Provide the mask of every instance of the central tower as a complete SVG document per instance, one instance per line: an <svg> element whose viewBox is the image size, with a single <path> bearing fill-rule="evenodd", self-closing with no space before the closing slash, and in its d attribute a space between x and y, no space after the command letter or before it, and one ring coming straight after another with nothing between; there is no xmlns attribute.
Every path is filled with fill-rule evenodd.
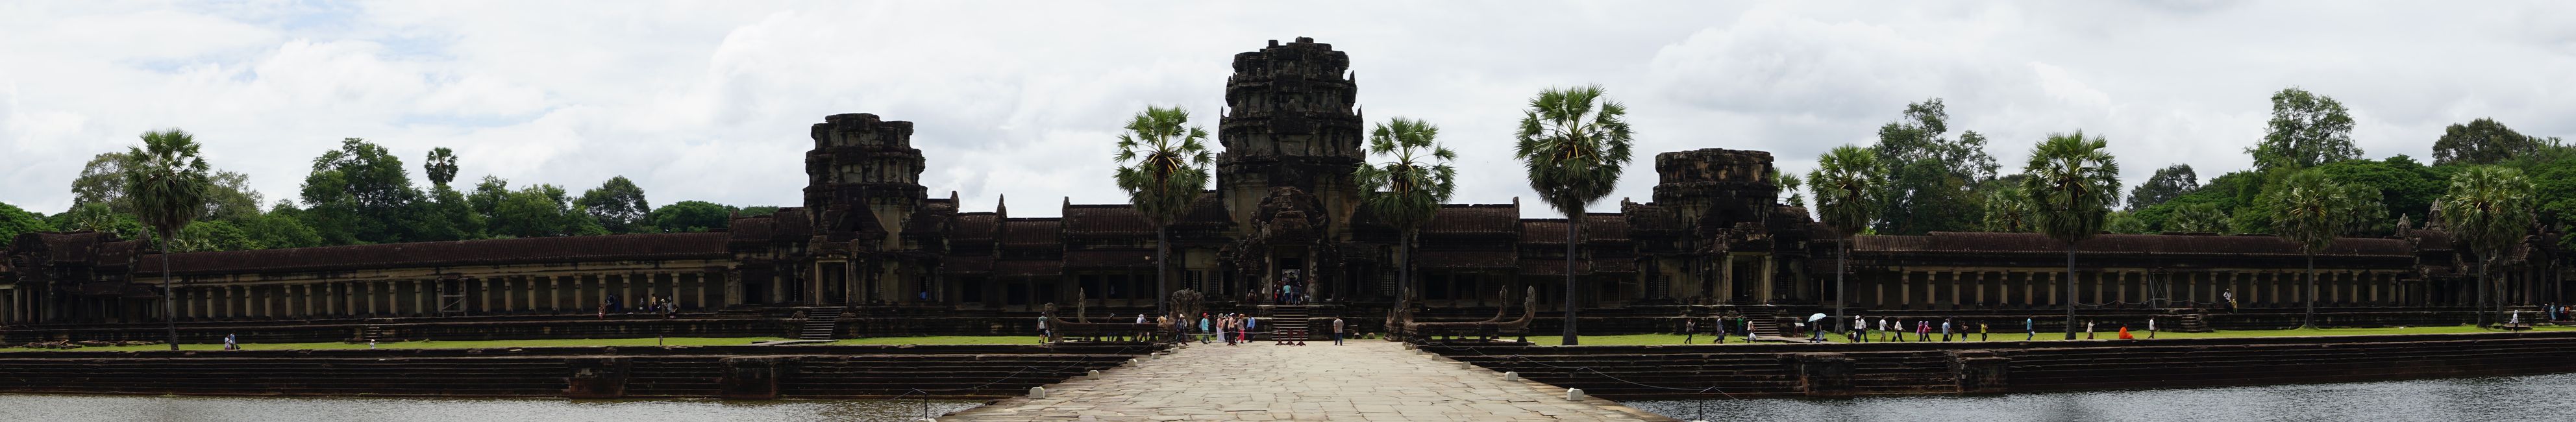
<svg viewBox="0 0 2576 422"><path fill-rule="evenodd" d="M1292 187L1315 196L1326 214L1326 237L1346 237L1349 217L1357 202L1353 172L1365 158L1362 117L1355 106L1356 81L1347 72L1349 56L1311 38L1300 37L1285 45L1273 40L1262 50L1236 54L1226 90L1227 107L1217 134L1223 149L1216 164L1219 194L1239 230L1253 230L1256 209L1278 187Z"/></svg>

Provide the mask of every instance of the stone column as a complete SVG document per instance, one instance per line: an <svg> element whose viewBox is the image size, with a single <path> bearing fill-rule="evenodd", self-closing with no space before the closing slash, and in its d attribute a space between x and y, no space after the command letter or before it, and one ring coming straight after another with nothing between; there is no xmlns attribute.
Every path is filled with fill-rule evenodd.
<svg viewBox="0 0 2576 422"><path fill-rule="evenodd" d="M563 301L563 283L559 276L538 276L540 280L544 280L548 287L549 296L548 303L549 307L554 309L559 313L565 310L565 305Z"/></svg>
<svg viewBox="0 0 2576 422"><path fill-rule="evenodd" d="M696 282L695 297L691 304L691 309L709 309L707 302L709 284L708 273L704 272L698 272L690 275Z"/></svg>
<svg viewBox="0 0 2576 422"><path fill-rule="evenodd" d="M1899 301L1898 305L1900 309L1911 309L1914 302L1913 289L1913 272L1905 269L1897 268L1899 291Z"/></svg>
<svg viewBox="0 0 2576 422"><path fill-rule="evenodd" d="M1760 279L1761 284L1758 290L1762 296L1758 302L1767 304L1776 297L1774 291L1777 259L1776 255L1765 255L1762 259L1762 273ZM1565 298L1572 301L1572 298Z"/></svg>

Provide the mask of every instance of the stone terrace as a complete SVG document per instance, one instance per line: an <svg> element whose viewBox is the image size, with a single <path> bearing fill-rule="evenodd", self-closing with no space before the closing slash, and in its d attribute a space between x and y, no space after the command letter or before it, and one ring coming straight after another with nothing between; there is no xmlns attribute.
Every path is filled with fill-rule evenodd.
<svg viewBox="0 0 2576 422"><path fill-rule="evenodd" d="M1327 340L1303 346L1195 344L1169 354L1104 372L1098 378L1080 378L1050 386L1047 399L1014 398L940 418L949 421L1098 420L1107 421L1178 420L1455 421L1544 420L1669 421L1673 419L1594 397L1580 402L1566 401L1563 389L1531 381L1504 381L1499 373L1483 369L1462 369L1457 362L1409 350L1396 343L1368 340L1335 347Z"/></svg>

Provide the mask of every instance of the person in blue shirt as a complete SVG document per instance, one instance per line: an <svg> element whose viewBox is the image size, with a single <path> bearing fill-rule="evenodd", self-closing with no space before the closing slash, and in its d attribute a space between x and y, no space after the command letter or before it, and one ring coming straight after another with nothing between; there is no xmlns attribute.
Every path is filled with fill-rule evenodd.
<svg viewBox="0 0 2576 422"><path fill-rule="evenodd" d="M2035 337L2035 329L2033 318L2025 318L2026 341L2033 340Z"/></svg>

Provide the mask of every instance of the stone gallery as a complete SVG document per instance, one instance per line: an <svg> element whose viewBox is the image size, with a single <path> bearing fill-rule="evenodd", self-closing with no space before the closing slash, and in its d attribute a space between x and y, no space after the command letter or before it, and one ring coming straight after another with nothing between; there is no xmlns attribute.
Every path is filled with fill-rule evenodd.
<svg viewBox="0 0 2576 422"><path fill-rule="evenodd" d="M0 313L10 342L55 335L149 338L120 328L151 329L171 317L194 327L255 327L385 318L424 321L554 315L563 322L586 320L608 302L629 306L660 297L698 320L804 318L819 312L976 319L985 323L910 328L914 332L1027 332L990 323L1030 316L1049 304L1138 313L1168 291L1199 291L1211 307L1235 306L1288 282L1348 316L1384 315L1397 301L1397 231L1359 206L1353 172L1364 160L1364 125L1347 54L1300 37L1236 55L1226 89L1213 190L1170 228L1171 285L1156 283L1156 228L1126 204L1075 204L1029 193L981 212L960 209L957 196L919 184L925 158L912 144L914 123L867 114L835 114L812 126L802 205L759 216L739 216L719 232L534 238L165 254L132 240L97 232L31 233L7 241L0 265ZM1712 148L1656 154L1653 163L1653 197L1619 199L1616 213L1594 213L1577 220L1522 217L1553 212L1519 203L1446 205L1423 229L1414 257L1416 304L1464 315L1521 302L1500 292L1536 291L1541 309L1554 310L1570 299L1592 318L1636 319L1763 310L1787 314L1842 307L1863 311L2045 316L2065 309L2068 292L2086 309L2156 313L2192 308L2295 312L2302 304L2307 258L2300 247L2268 235L2104 235L2075 245L2075 268L2068 272L2066 245L2034 233L1940 233L1923 236L1856 236L1850 244L1849 281L1836 282L1838 235L1784 202L1770 153ZM2475 301L2474 259L2438 226L2417 226L2385 238L2344 238L2316 257L2315 306L2347 325L2436 317L2459 323ZM2570 302L2553 233L2532 236L2495 268L2504 305ZM1059 217L1014 217L1013 207L1056 206ZM1576 297L1563 297L1567 259L1578 260ZM1567 224L1581 224L1578 256L1565 255ZM695 333L772 330L756 324L720 330L701 323Z"/></svg>

